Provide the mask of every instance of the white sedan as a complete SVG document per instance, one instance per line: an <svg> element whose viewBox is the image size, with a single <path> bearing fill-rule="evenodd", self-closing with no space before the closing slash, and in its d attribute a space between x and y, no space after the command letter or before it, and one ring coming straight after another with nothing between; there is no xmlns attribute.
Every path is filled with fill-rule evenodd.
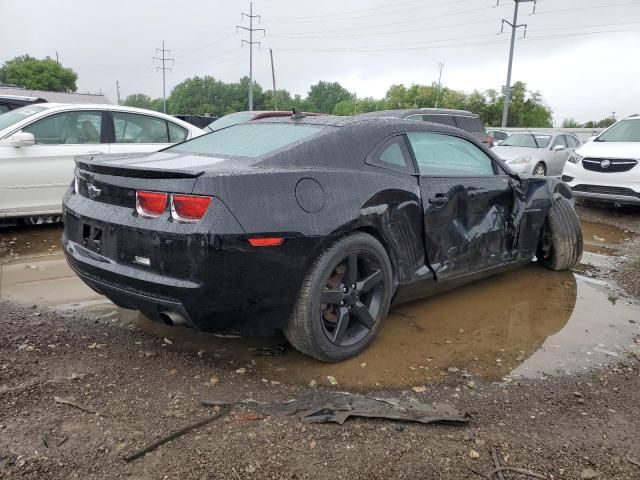
<svg viewBox="0 0 640 480"><path fill-rule="evenodd" d="M75 156L84 154L133 153L153 152L174 144L205 134L204 130L165 114L141 109L108 105L82 105L43 103L20 108L0 115L0 218L23 218L29 223L41 223L55 221L61 213L61 203L64 192L73 178Z"/></svg>
<svg viewBox="0 0 640 480"><path fill-rule="evenodd" d="M580 144L579 139L570 133L551 132L538 132L514 133L491 150L496 154L515 172L522 175L557 176L561 175L564 165L568 158Z"/></svg>

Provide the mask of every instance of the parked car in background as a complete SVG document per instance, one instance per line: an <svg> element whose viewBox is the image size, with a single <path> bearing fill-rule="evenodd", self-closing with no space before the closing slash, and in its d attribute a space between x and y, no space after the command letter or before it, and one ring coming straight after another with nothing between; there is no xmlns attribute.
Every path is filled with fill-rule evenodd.
<svg viewBox="0 0 640 480"><path fill-rule="evenodd" d="M568 158L580 144L580 140L575 135L559 132L551 131L547 132L525 133L515 133L511 135L494 148L493 151L518 174L545 176L560 176Z"/></svg>
<svg viewBox="0 0 640 480"><path fill-rule="evenodd" d="M209 124L206 128L207 131L215 131L234 125L266 118L281 117L288 117L292 115L292 111L243 111L228 114ZM303 112L300 114L307 116L311 116L324 115L319 113Z"/></svg>
<svg viewBox="0 0 640 480"><path fill-rule="evenodd" d="M21 107L38 103L44 103L47 101L45 99L37 97L24 96L18 95L5 95L0 93L0 115L7 112Z"/></svg>
<svg viewBox="0 0 640 480"><path fill-rule="evenodd" d="M492 129L494 130L489 130L488 129L487 134L494 139L494 145L496 145L510 136L510 133L506 131L502 130L498 130Z"/></svg>
<svg viewBox="0 0 640 480"><path fill-rule="evenodd" d="M176 118L194 125L199 128L204 129L210 124L215 121L221 117L202 115L180 114L176 115L172 115Z"/></svg>
<svg viewBox="0 0 640 480"><path fill-rule="evenodd" d="M136 153L152 152L206 133L197 127L164 114L140 109L110 105L83 105L40 103L10 111L0 115L0 218L20 217L31 223L55 222L60 214L62 197L73 177L74 157L81 154Z"/></svg>
<svg viewBox="0 0 640 480"><path fill-rule="evenodd" d="M489 136L481 119L478 115L468 111L448 109L421 108L419 109L391 110L377 111L364 113L359 116L366 117L389 117L437 123L459 128L471 134L483 143L491 147L494 142L493 138Z"/></svg>
<svg viewBox="0 0 640 480"><path fill-rule="evenodd" d="M640 115L634 115L616 123L576 150L569 158L563 170L562 179L570 185L574 196L578 199L585 199L611 203L621 205L640 205Z"/></svg>
<svg viewBox="0 0 640 480"><path fill-rule="evenodd" d="M83 281L122 307L139 310L152 320L214 332L267 334L281 329L294 348L323 361L339 361L359 354L378 334L391 303L407 302L530 262L535 255L541 265L552 270L568 270L580 260L583 234L570 201L571 189L558 179L537 177L519 178L469 133L440 124L393 119L325 116L307 117L299 114L236 124L156 153L139 156L77 157L76 180L65 193L63 249L70 265Z"/></svg>

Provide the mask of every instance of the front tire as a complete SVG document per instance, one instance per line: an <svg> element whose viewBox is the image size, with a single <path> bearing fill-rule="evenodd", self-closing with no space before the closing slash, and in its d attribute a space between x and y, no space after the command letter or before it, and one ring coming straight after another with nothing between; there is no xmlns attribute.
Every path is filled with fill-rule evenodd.
<svg viewBox="0 0 640 480"><path fill-rule="evenodd" d="M532 174L534 176L546 176L546 167L544 163L540 162L534 168Z"/></svg>
<svg viewBox="0 0 640 480"><path fill-rule="evenodd" d="M325 362L336 362L350 358L362 352L376 336L387 314L392 294L392 267L384 247L371 235L358 232L340 239L323 251L313 265L304 280L293 314L284 330L285 337L299 351Z"/></svg>
<svg viewBox="0 0 640 480"><path fill-rule="evenodd" d="M557 271L570 269L577 265L581 258L583 250L583 235L578 217L569 199L561 196L554 200L543 229L536 256L541 264L547 268Z"/></svg>

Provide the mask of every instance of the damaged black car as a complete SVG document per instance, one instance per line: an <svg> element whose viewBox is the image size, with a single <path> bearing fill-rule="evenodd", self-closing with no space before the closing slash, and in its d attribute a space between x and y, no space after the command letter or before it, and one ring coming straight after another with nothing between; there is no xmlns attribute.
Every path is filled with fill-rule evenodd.
<svg viewBox="0 0 640 480"><path fill-rule="evenodd" d="M568 186L555 178L519 178L473 136L453 127L393 118L323 117L296 114L232 126L155 153L139 155L78 157L75 179L64 198L64 248L69 264L86 283L121 307L138 310L150 319L210 332L261 334L281 331L295 348L322 361L338 361L357 355L376 337L391 305L417 299L537 260L542 266L555 270L570 269L582 255L582 236Z"/></svg>

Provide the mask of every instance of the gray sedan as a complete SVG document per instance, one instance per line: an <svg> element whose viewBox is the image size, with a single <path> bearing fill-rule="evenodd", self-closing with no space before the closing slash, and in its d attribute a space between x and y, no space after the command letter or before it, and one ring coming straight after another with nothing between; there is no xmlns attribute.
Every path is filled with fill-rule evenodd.
<svg viewBox="0 0 640 480"><path fill-rule="evenodd" d="M492 150L516 173L525 175L560 176L565 163L569 156L580 144L580 140L570 133L552 132L537 132L515 133L511 135Z"/></svg>

